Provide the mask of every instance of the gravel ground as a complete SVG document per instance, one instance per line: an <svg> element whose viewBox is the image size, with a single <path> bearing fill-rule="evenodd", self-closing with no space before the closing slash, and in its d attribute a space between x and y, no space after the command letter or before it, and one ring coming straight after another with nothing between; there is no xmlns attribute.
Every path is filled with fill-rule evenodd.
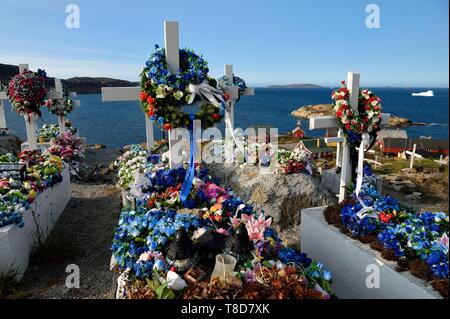
<svg viewBox="0 0 450 319"><path fill-rule="evenodd" d="M114 298L115 280L114 274L109 269L111 254L110 248L114 230L117 224L121 205L119 192L114 185L115 174L108 167L118 153L118 150L99 149L97 150L87 150L86 160L90 174L82 181L72 182L72 198L57 223L46 242L37 249L31 260L30 266L13 297L30 298ZM80 275L80 288L67 288L65 282L68 275L65 268L72 263L79 267Z"/></svg>

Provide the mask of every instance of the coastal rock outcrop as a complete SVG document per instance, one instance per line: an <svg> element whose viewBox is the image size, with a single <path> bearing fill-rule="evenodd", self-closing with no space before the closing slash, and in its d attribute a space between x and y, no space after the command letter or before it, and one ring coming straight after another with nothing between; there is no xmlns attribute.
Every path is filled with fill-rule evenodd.
<svg viewBox="0 0 450 319"><path fill-rule="evenodd" d="M314 116L330 116L334 114L333 109L333 104L318 104L316 105L307 105L299 108L291 112L291 115L295 117L304 119L308 119ZM389 123L385 126L395 128L405 128L414 125L423 126L428 125L427 123L413 122L409 119L397 116L391 115Z"/></svg>
<svg viewBox="0 0 450 319"><path fill-rule="evenodd" d="M336 201L321 184L319 181L308 175L304 174L283 175L279 174L261 174L258 166L254 166L246 165L241 167L236 165L222 164L210 164L209 170L212 177L218 179L227 186L233 189L236 195L240 197L245 201L249 201L258 209L262 209L269 215L273 217L274 222L281 229L288 228L300 224L300 212L302 208L328 205Z"/></svg>

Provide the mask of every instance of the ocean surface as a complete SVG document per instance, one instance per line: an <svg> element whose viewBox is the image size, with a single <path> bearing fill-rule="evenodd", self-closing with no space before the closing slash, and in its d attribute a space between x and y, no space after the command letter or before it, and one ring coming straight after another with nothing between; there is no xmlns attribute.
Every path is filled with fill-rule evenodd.
<svg viewBox="0 0 450 319"><path fill-rule="evenodd" d="M128 144L145 142L145 121L144 116L137 102L102 102L100 94L86 94L76 97L82 103L68 118L79 131L81 136L86 137L89 144L100 143L105 145L109 148L121 147ZM293 130L298 120L290 115L292 111L302 106L312 104L331 103L331 89L327 88L313 89L282 89L256 88L254 96L242 97L235 107L235 127L245 128L256 125L271 125L278 128L280 134ZM407 129L408 137L431 136L435 138L441 138L448 139L449 131L448 123L449 109L449 88L372 88L382 100L383 112L407 118L415 122L422 122L431 123L431 126L412 126ZM25 139L26 135L24 119L16 114L7 103L5 110L8 128L15 134ZM45 123L57 123L56 117L50 114L44 108L42 120L38 120L39 127ZM302 126L308 136L324 136L322 131L308 131L308 121L302 119ZM434 91L435 97L413 97L410 93L425 91L430 89ZM155 138L162 136L160 128L155 128Z"/></svg>

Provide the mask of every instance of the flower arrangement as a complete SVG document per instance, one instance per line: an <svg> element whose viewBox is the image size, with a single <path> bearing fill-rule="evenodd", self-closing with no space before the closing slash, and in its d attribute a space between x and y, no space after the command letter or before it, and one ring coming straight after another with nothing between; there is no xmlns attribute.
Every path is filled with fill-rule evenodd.
<svg viewBox="0 0 450 319"><path fill-rule="evenodd" d="M45 84L46 74L44 70L39 69L36 73L28 70L25 70L21 73L13 77L9 82L7 94L11 102L12 107L20 114L24 114L28 115L32 113L35 113L41 116L40 107L43 105L46 94Z"/></svg>
<svg viewBox="0 0 450 319"><path fill-rule="evenodd" d="M22 151L17 158L13 155L8 153L0 156L0 162L28 164L24 180L22 182L18 172L3 172L0 176L0 228L12 224L22 228L24 224L22 215L29 209L30 205L35 199L38 193L62 181L62 174L63 164L60 158L49 153L42 153L39 151Z"/></svg>
<svg viewBox="0 0 450 319"><path fill-rule="evenodd" d="M37 137L39 142L42 143L48 142L53 139L57 137L59 133L59 128L57 124L45 124L37 130L36 135Z"/></svg>
<svg viewBox="0 0 450 319"><path fill-rule="evenodd" d="M364 170L364 176L363 185L359 194L359 198L370 210L361 217L359 213L363 207L361 203L354 194L338 208L340 221L336 226L341 227L352 236L356 238L374 238L374 247L380 247L385 250L384 256L398 260L403 266L419 261L428 267L429 271L420 275L426 279L444 279L448 281L449 275L448 252L448 242L449 220L448 215L442 212L426 212L418 213L399 204L395 198L381 195L377 191L375 181L370 169L367 165Z"/></svg>
<svg viewBox="0 0 450 319"><path fill-rule="evenodd" d="M122 163L130 163L134 158L145 157L153 165L145 175L147 181L142 189L144 195L136 200L133 209L126 208L122 211L112 244L112 251L120 271L127 273L128 278L123 297L133 298L211 298L220 293L222 297L228 296L227 291L243 291L256 297L273 296L279 298L329 298L331 293L331 274L322 264L311 260L305 254L284 246L271 225L271 219L262 212L256 213L251 205L247 205L231 191L215 183L208 174L207 168L200 164L195 168L194 186L189 197L197 204L195 208L188 211L181 210L182 205L178 206L180 188L186 173L186 168L168 169L166 164L160 162L162 157L150 157L148 153L143 154L141 148L131 147L116 161L115 167L124 167ZM208 277L187 283L173 266L173 262L165 257L166 251L173 241L177 230L184 229L195 245L202 234L209 233L217 234L226 238L235 234L240 225L244 225L251 241L252 253L243 263L239 264L233 275L225 281L213 280L210 284ZM234 294L234 297L243 297L245 294ZM202 255L199 259L204 260L208 256ZM208 294L202 289L210 288Z"/></svg>
<svg viewBox="0 0 450 319"><path fill-rule="evenodd" d="M305 171L310 174L312 173L311 168L312 162L308 154L303 150L297 148L292 151L282 149L278 150L278 164L279 172L285 174L297 174Z"/></svg>
<svg viewBox="0 0 450 319"><path fill-rule="evenodd" d="M68 131L58 135L56 139L52 139L51 145L47 151L51 154L58 156L65 162L70 165L71 174L78 175L80 166L84 163L84 143L83 139L77 137L72 134Z"/></svg>
<svg viewBox="0 0 450 319"><path fill-rule="evenodd" d="M7 153L5 154L1 154L0 157L0 163L16 163L18 162L18 158L14 155L11 153Z"/></svg>
<svg viewBox="0 0 450 319"><path fill-rule="evenodd" d="M340 126L346 136L348 142L352 145L358 145L361 141L361 133L366 132L372 135L377 133L380 129L382 108L381 105L381 99L371 91L366 89L360 90L358 100L358 114L355 113L349 103L349 91L344 80L342 82L342 86L338 89L332 92L332 98L334 101L334 110Z"/></svg>
<svg viewBox="0 0 450 319"><path fill-rule="evenodd" d="M155 166L151 155L148 151L143 148L139 146L134 146L117 158L113 165L115 169L118 169L118 179L119 177L118 185L124 190L129 190L131 185L134 180L135 173L145 174L151 172L152 168Z"/></svg>
<svg viewBox="0 0 450 319"><path fill-rule="evenodd" d="M146 63L146 66L141 74L141 89L140 100L142 109L150 118L158 123L164 130L168 130L179 127L183 127L188 128L190 124L190 115L182 110L183 106L193 103L196 98L199 102L199 94L195 93L191 86L202 85L204 88L213 93L214 98L218 97L223 100L223 92L216 88L217 82L207 76L209 71L206 61L192 50L188 49L179 49L180 64L180 68L176 74L173 74L168 70L165 55L165 50L156 45L155 50ZM202 99L198 111L194 118L202 121L202 127L207 128L220 121L224 113L224 105L218 103L213 103L209 100Z"/></svg>
<svg viewBox="0 0 450 319"><path fill-rule="evenodd" d="M38 129L36 133L37 138L40 143L45 143L57 138L60 132L59 131L59 125L57 124L45 124L39 128ZM73 128L71 123L68 121L66 121L66 131L70 132L72 135L76 133L77 129Z"/></svg>
<svg viewBox="0 0 450 319"><path fill-rule="evenodd" d="M239 94L237 102L244 93L247 86L245 80L233 74L233 83L230 83L227 77L226 76L222 76L218 81L220 86L223 88L224 88L227 86L236 86L239 88L238 93Z"/></svg>
<svg viewBox="0 0 450 319"><path fill-rule="evenodd" d="M71 99L68 91L64 89L63 96L63 101L59 103L58 99L49 99L45 101L45 105L48 109L50 113L55 115L58 116L62 116L64 117L73 112L74 106L73 100Z"/></svg>

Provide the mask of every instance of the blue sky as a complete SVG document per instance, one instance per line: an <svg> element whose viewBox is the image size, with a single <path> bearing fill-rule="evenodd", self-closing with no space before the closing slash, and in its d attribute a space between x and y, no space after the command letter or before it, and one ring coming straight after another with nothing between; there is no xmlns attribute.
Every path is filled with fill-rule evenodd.
<svg viewBox="0 0 450 319"><path fill-rule="evenodd" d="M151 1L33 0L0 0L0 63L16 64L29 63L31 68L45 68L50 76L65 78L76 76L103 76L136 80L155 43L163 44L163 20L177 20L180 24L180 47L187 46L202 54L209 62L212 75L222 75L224 64L234 64L235 74L246 79L249 84L256 86L292 83L312 83L324 85L338 85L340 80L345 79L347 71L360 72L362 85L371 86L449 86L448 0L349 0L341 1L271 0L181 1L169 0ZM80 29L65 28L66 6L71 3L77 4L80 9ZM367 14L364 9L372 2L380 7L380 29L368 29L365 24Z"/></svg>

